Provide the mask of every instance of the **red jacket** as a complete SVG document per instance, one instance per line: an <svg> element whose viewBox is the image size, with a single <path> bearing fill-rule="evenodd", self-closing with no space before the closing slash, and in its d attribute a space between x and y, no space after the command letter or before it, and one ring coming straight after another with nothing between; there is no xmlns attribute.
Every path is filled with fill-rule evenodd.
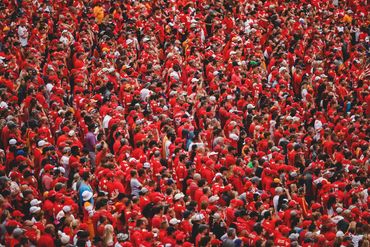
<svg viewBox="0 0 370 247"><path fill-rule="evenodd" d="M49 234L43 234L42 236L41 234L40 240L39 238L38 245L36 246L41 247L53 247L55 246L53 237Z"/></svg>

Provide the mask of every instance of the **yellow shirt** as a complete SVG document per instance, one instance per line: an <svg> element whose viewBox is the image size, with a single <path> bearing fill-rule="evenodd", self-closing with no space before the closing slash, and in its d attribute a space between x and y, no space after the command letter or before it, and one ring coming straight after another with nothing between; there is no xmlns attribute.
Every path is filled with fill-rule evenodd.
<svg viewBox="0 0 370 247"><path fill-rule="evenodd" d="M352 21L352 17L346 14L343 18L343 21L349 23L353 22Z"/></svg>
<svg viewBox="0 0 370 247"><path fill-rule="evenodd" d="M104 9L100 6L96 6L95 8L94 6L93 12L96 19L99 25L101 23L104 18Z"/></svg>

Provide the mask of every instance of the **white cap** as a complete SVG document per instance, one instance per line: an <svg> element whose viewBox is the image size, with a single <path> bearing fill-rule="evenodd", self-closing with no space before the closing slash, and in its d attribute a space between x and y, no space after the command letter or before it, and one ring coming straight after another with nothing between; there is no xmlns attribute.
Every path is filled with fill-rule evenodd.
<svg viewBox="0 0 370 247"><path fill-rule="evenodd" d="M63 211L66 213L70 212L72 208L70 207L72 206L67 205L63 207Z"/></svg>
<svg viewBox="0 0 370 247"><path fill-rule="evenodd" d="M334 222L336 224L340 221L344 219L344 217L339 215L337 215L333 217L332 216L331 221Z"/></svg>
<svg viewBox="0 0 370 247"><path fill-rule="evenodd" d="M59 169L60 172L64 174L65 174L65 168L60 166L61 167L56 168Z"/></svg>
<svg viewBox="0 0 370 247"><path fill-rule="evenodd" d="M219 213L215 213L213 216L214 219L218 219L222 217L221 216Z"/></svg>
<svg viewBox="0 0 370 247"><path fill-rule="evenodd" d="M192 217L192 220L197 221L203 220L205 218L203 214L200 213L195 215Z"/></svg>
<svg viewBox="0 0 370 247"><path fill-rule="evenodd" d="M126 42L127 45L131 44L133 41L132 39L127 39Z"/></svg>
<svg viewBox="0 0 370 247"><path fill-rule="evenodd" d="M343 237L344 235L345 234L341 231L339 231L336 233L336 237Z"/></svg>
<svg viewBox="0 0 370 247"><path fill-rule="evenodd" d="M150 168L150 163L149 162L145 162L143 165L144 168Z"/></svg>
<svg viewBox="0 0 370 247"><path fill-rule="evenodd" d="M13 138L9 140L9 145L15 145L17 143L16 139Z"/></svg>
<svg viewBox="0 0 370 247"><path fill-rule="evenodd" d="M298 173L297 175L297 172L294 171L290 173L290 176L295 177L297 177Z"/></svg>
<svg viewBox="0 0 370 247"><path fill-rule="evenodd" d="M175 225L181 222L181 221L176 218L172 218L169 222L169 224L174 225Z"/></svg>
<svg viewBox="0 0 370 247"><path fill-rule="evenodd" d="M145 187L144 186L141 190L142 193L147 193L148 191L149 190Z"/></svg>
<svg viewBox="0 0 370 247"><path fill-rule="evenodd" d="M65 232L58 231L58 232L60 239L61 243L64 245L68 244L70 241L70 236L64 233Z"/></svg>
<svg viewBox="0 0 370 247"><path fill-rule="evenodd" d="M0 108L3 109L7 109L8 108L8 104L6 102L2 101L0 104Z"/></svg>
<svg viewBox="0 0 370 247"><path fill-rule="evenodd" d="M285 190L281 187L276 187L275 190L276 193L281 193Z"/></svg>
<svg viewBox="0 0 370 247"><path fill-rule="evenodd" d="M43 202L41 201L36 199L32 199L34 200L31 200L30 205L33 206L37 206L41 204Z"/></svg>
<svg viewBox="0 0 370 247"><path fill-rule="evenodd" d="M223 175L219 172L215 174L214 179L216 179L218 177L222 177Z"/></svg>
<svg viewBox="0 0 370 247"><path fill-rule="evenodd" d="M93 195L93 193L89 191L84 191L82 194L83 201L87 201L91 199Z"/></svg>
<svg viewBox="0 0 370 247"><path fill-rule="evenodd" d="M252 104L248 104L247 107L247 109L254 109L256 107Z"/></svg>
<svg viewBox="0 0 370 247"><path fill-rule="evenodd" d="M215 195L212 196L208 199L209 203L213 203L218 201L219 200L219 196Z"/></svg>
<svg viewBox="0 0 370 247"><path fill-rule="evenodd" d="M46 90L49 92L51 92L54 86L50 83L47 83L46 86Z"/></svg>
<svg viewBox="0 0 370 247"><path fill-rule="evenodd" d="M235 141L239 140L239 136L233 133L232 132L229 136L229 138Z"/></svg>
<svg viewBox="0 0 370 247"><path fill-rule="evenodd" d="M209 157L213 155L217 155L218 153L219 152L215 152L213 151L209 153L208 156Z"/></svg>
<svg viewBox="0 0 370 247"><path fill-rule="evenodd" d="M339 214L343 212L343 208L339 207L337 209L336 207L336 212Z"/></svg>
<svg viewBox="0 0 370 247"><path fill-rule="evenodd" d="M282 66L279 70L279 74L280 73L285 70L286 72L287 70L287 68L283 67Z"/></svg>
<svg viewBox="0 0 370 247"><path fill-rule="evenodd" d="M315 120L314 127L316 131L319 130L323 129L322 128L322 124L323 125L321 121L319 120Z"/></svg>
<svg viewBox="0 0 370 247"><path fill-rule="evenodd" d="M174 199L176 200L180 200L182 197L183 199L185 195L182 193L177 193L176 195L175 193Z"/></svg>
<svg viewBox="0 0 370 247"><path fill-rule="evenodd" d="M33 214L41 211L41 208L37 206L32 206L32 208L31 206L29 210L31 214Z"/></svg>
<svg viewBox="0 0 370 247"><path fill-rule="evenodd" d="M71 137L75 135L75 131L74 130L70 130L68 133L69 136Z"/></svg>
<svg viewBox="0 0 370 247"><path fill-rule="evenodd" d="M37 147L43 147L46 143L47 142L43 140L39 140L41 141L38 141L37 145L39 146Z"/></svg>
<svg viewBox="0 0 370 247"><path fill-rule="evenodd" d="M134 158L132 157L127 160L131 163L132 162L136 162L138 161Z"/></svg>

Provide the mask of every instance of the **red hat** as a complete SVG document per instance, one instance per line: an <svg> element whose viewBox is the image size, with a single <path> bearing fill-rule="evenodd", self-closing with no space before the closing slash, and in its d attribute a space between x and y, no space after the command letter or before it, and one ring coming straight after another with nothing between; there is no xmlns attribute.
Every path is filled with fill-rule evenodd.
<svg viewBox="0 0 370 247"><path fill-rule="evenodd" d="M37 222L33 224L35 225L33 226L36 226L39 231L42 232L44 231L45 227L43 222Z"/></svg>
<svg viewBox="0 0 370 247"><path fill-rule="evenodd" d="M81 230L87 231L88 229L88 225L85 223L81 223L79 229L80 227L80 231Z"/></svg>
<svg viewBox="0 0 370 247"><path fill-rule="evenodd" d="M361 211L358 207L354 207L351 211L351 213L355 214L357 216L361 215Z"/></svg>
<svg viewBox="0 0 370 247"><path fill-rule="evenodd" d="M282 226L284 227L281 227L280 232L281 230L281 233L285 235L290 234L288 233L292 230L288 227L286 226Z"/></svg>
<svg viewBox="0 0 370 247"><path fill-rule="evenodd" d="M321 208L322 207L321 204L317 203L313 203L311 207L312 210L316 210Z"/></svg>
<svg viewBox="0 0 370 247"><path fill-rule="evenodd" d="M227 155L225 161L225 165L228 166L234 165L236 162L236 161L235 157L231 155Z"/></svg>
<svg viewBox="0 0 370 247"><path fill-rule="evenodd" d="M64 196L61 192L57 192L55 195L55 199L57 200L61 200L65 197Z"/></svg>
<svg viewBox="0 0 370 247"><path fill-rule="evenodd" d="M312 221L310 220L306 220L302 222L302 228L307 228L311 225Z"/></svg>
<svg viewBox="0 0 370 247"><path fill-rule="evenodd" d="M22 162L27 160L27 158L21 155L19 155L16 157L16 161L18 162Z"/></svg>
<svg viewBox="0 0 370 247"><path fill-rule="evenodd" d="M213 239L212 241L211 239L211 244L212 246L217 245L218 247L221 243L222 245L222 241L221 241L217 239Z"/></svg>
<svg viewBox="0 0 370 247"><path fill-rule="evenodd" d="M24 215L21 211L17 210L15 210L14 212L13 210L12 216L15 217L24 217Z"/></svg>
<svg viewBox="0 0 370 247"><path fill-rule="evenodd" d="M268 199L269 198L271 197L266 193L262 193L261 195L261 199L264 200Z"/></svg>
<svg viewBox="0 0 370 247"><path fill-rule="evenodd" d="M332 241L336 238L336 234L333 232L329 232L325 234L325 236L328 241Z"/></svg>
<svg viewBox="0 0 370 247"><path fill-rule="evenodd" d="M133 244L129 242L125 242L120 245L123 247L132 247L133 245Z"/></svg>
<svg viewBox="0 0 370 247"><path fill-rule="evenodd" d="M245 205L244 204L244 202L242 200L238 199L232 199L230 202L230 204L232 204L238 207Z"/></svg>
<svg viewBox="0 0 370 247"><path fill-rule="evenodd" d="M366 211L362 213L362 217L363 219L367 219L370 218L370 212Z"/></svg>
<svg viewBox="0 0 370 247"><path fill-rule="evenodd" d="M54 190L50 190L52 191L49 191L47 195L48 197L52 197L56 195L56 191Z"/></svg>
<svg viewBox="0 0 370 247"><path fill-rule="evenodd" d="M22 174L18 172L13 172L10 174L10 178L13 180L17 178L21 178L22 176Z"/></svg>
<svg viewBox="0 0 370 247"><path fill-rule="evenodd" d="M185 239L186 238L186 234L184 232L180 232L178 233L177 233L176 237L176 241L180 241Z"/></svg>
<svg viewBox="0 0 370 247"><path fill-rule="evenodd" d="M294 200L291 200L288 204L289 207L293 207L299 204Z"/></svg>
<svg viewBox="0 0 370 247"><path fill-rule="evenodd" d="M20 223L14 220L9 220L8 222L7 220L6 226L9 227L19 227L22 225Z"/></svg>
<svg viewBox="0 0 370 247"><path fill-rule="evenodd" d="M53 167L55 166L50 165L52 164L47 164L46 166L45 164L44 171L49 171L55 168Z"/></svg>

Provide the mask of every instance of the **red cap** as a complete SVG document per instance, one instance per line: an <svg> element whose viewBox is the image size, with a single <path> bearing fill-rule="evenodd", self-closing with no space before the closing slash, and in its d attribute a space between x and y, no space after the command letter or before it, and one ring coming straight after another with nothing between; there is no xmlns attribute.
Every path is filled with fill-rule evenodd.
<svg viewBox="0 0 370 247"><path fill-rule="evenodd" d="M80 231L81 230L87 231L88 229L88 225L85 223L81 223L79 229L80 227Z"/></svg>
<svg viewBox="0 0 370 247"><path fill-rule="evenodd" d="M14 212L13 210L12 216L15 217L24 217L24 215L21 211L17 210L15 210Z"/></svg>
<svg viewBox="0 0 370 247"><path fill-rule="evenodd" d="M321 208L322 207L321 204L317 203L313 203L311 207L313 209L311 210L316 210Z"/></svg>
<svg viewBox="0 0 370 247"><path fill-rule="evenodd" d="M125 242L120 245L123 247L132 247L133 245L133 244L129 242Z"/></svg>
<svg viewBox="0 0 370 247"><path fill-rule="evenodd" d="M185 239L186 238L186 234L183 232L179 232L176 236L176 241L180 241Z"/></svg>
<svg viewBox="0 0 370 247"><path fill-rule="evenodd" d="M310 220L306 220L302 222L302 226L303 228L307 228L311 225L312 221Z"/></svg>
<svg viewBox="0 0 370 247"><path fill-rule="evenodd" d="M47 164L46 166L45 164L44 171L49 171L53 169L55 167L49 164Z"/></svg>
<svg viewBox="0 0 370 247"><path fill-rule="evenodd" d="M14 220L9 220L8 222L7 220L6 226L9 227L18 227L22 225L18 222Z"/></svg>
<svg viewBox="0 0 370 247"><path fill-rule="evenodd" d="M218 246L223 242L217 239L213 239L212 241L211 239L211 245L216 245Z"/></svg>
<svg viewBox="0 0 370 247"><path fill-rule="evenodd" d="M280 232L285 235L286 235L292 230L288 227L283 225L284 226L279 227Z"/></svg>
<svg viewBox="0 0 370 247"><path fill-rule="evenodd" d="M298 205L298 204L295 200L291 200L288 205L290 207L292 207Z"/></svg>

